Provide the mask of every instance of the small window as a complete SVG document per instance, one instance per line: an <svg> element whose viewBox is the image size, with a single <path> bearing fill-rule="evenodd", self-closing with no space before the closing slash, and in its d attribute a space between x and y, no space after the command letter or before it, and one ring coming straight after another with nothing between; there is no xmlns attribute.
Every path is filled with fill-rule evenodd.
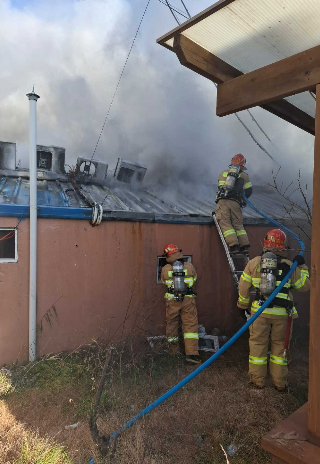
<svg viewBox="0 0 320 464"><path fill-rule="evenodd" d="M4 228L0 228L0 263L4 263L17 262L17 230L15 229Z"/></svg>
<svg viewBox="0 0 320 464"><path fill-rule="evenodd" d="M125 167L121 167L121 168L117 177L118 180L122 182L129 183L130 183L135 171L131 169Z"/></svg>
<svg viewBox="0 0 320 464"><path fill-rule="evenodd" d="M158 256L157 259L157 283L161 283L161 272L163 267L167 264L166 259L166 258L162 256ZM184 262L192 263L192 256L190 255L184 255L183 260L184 258Z"/></svg>
<svg viewBox="0 0 320 464"><path fill-rule="evenodd" d="M49 172L52 168L52 154L51 152L39 150L38 152L37 150L37 167L40 169L49 170Z"/></svg>

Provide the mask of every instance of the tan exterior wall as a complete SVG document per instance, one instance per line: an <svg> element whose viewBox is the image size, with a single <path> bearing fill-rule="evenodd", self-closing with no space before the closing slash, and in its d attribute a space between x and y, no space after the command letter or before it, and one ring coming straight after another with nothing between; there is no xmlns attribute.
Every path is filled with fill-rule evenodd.
<svg viewBox="0 0 320 464"><path fill-rule="evenodd" d="M105 222L93 229L86 220L71 220L40 219L38 223L38 323L42 322L42 331L38 330L38 355L74 349L97 338L118 340L133 332L148 335L164 334L165 324L165 307L163 299L164 288L156 282L156 257L161 255L165 244L170 242L177 243L185 254L191 254L198 274L198 282L196 287L199 322L204 324L208 330L218 326L223 334L234 331L238 323L235 313L236 294L223 249L216 230L213 226L182 225L129 222ZM19 223L18 238L18 263L0 263L1 320L0 329L0 364L26 360L28 355L28 312L29 220ZM252 257L260 252L260 241L269 227L247 227L252 245ZM52 319L52 326L44 316L47 311L57 301L55 305L59 320ZM0 227L11 227L17 225L17 218L1 218Z"/></svg>

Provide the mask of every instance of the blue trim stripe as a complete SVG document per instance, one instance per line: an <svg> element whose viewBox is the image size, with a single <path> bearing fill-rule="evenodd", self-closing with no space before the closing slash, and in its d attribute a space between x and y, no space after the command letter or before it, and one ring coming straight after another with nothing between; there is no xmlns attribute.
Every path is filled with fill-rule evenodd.
<svg viewBox="0 0 320 464"><path fill-rule="evenodd" d="M92 216L92 208L63 207L44 206L38 206L38 218L50 218L73 219L85 219L90 220ZM29 205L0 204L0 217L29 217Z"/></svg>
<svg viewBox="0 0 320 464"><path fill-rule="evenodd" d="M203 218L203 220L194 220L197 219L189 216L182 216L180 220L179 216L174 216L171 220L169 215L164 215L164 218L153 213L145 213L108 211L104 211L103 221L120 221L139 222L158 223L204 225L211 225L213 222L211 218ZM73 219L79 219L90 220L92 217L92 209L85 207L75 207L38 205L38 218ZM29 205L19 205L10 203L8 204L0 204L0 217L29 217Z"/></svg>

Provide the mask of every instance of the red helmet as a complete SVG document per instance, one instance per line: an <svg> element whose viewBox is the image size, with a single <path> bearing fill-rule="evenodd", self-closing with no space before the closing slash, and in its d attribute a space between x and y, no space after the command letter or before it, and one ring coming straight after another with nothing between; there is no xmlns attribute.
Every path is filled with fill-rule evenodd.
<svg viewBox="0 0 320 464"><path fill-rule="evenodd" d="M243 167L243 169L246 169L245 165L246 163L246 158L241 154L237 154L232 158L231 163L231 164L235 164Z"/></svg>
<svg viewBox="0 0 320 464"><path fill-rule="evenodd" d="M180 251L178 247L174 244L170 243L169 244L165 246L164 253L167 257L171 255Z"/></svg>
<svg viewBox="0 0 320 464"><path fill-rule="evenodd" d="M282 230L278 229L274 229L269 231L264 239L264 247L269 248L275 248L281 250L285 250L286 248L286 235Z"/></svg>

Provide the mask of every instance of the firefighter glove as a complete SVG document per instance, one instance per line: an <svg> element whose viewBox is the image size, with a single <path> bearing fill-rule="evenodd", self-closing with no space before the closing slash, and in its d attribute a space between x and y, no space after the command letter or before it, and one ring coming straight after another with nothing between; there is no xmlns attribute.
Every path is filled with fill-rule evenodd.
<svg viewBox="0 0 320 464"><path fill-rule="evenodd" d="M294 262L295 260L298 264L298 266L303 265L305 264L305 260L303 256L299 255L296 255L294 258Z"/></svg>
<svg viewBox="0 0 320 464"><path fill-rule="evenodd" d="M239 310L240 316L244 321L247 321L246 312L246 310L242 309Z"/></svg>

